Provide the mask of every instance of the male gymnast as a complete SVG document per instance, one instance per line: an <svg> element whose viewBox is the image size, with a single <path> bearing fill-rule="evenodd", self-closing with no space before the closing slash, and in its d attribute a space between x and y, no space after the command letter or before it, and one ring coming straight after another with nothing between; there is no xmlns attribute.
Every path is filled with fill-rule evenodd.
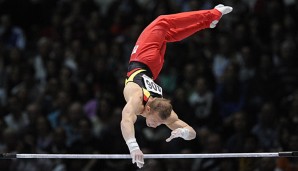
<svg viewBox="0 0 298 171"><path fill-rule="evenodd" d="M128 66L128 71L123 92L126 104L122 112L121 129L123 137L129 149L132 159L132 163L136 163L139 168L143 167L144 164L143 153L140 149L135 137L134 123L136 122L137 116L141 116L145 117L147 126L155 128L164 123L168 128L172 130L170 137L166 141L168 142L175 138L181 137L185 140L191 140L196 137L196 133L194 129L186 123L179 119L178 115L175 113L169 100L163 98L162 87L155 83L154 81L158 76L163 66L167 42L176 42L188 37L202 29L209 28L214 28L222 16L231 12L234 8L220 4L214 7L214 9L193 11L167 15L162 15L158 17L143 30L138 39L133 49Z"/></svg>

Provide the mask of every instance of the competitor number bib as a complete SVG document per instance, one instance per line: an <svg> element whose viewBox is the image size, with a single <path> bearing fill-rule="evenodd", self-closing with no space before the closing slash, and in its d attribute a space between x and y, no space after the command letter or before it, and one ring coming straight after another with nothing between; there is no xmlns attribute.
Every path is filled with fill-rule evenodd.
<svg viewBox="0 0 298 171"><path fill-rule="evenodd" d="M145 86L148 91L153 92L162 96L162 88L157 84L149 77L145 75L142 75L142 77L144 81Z"/></svg>

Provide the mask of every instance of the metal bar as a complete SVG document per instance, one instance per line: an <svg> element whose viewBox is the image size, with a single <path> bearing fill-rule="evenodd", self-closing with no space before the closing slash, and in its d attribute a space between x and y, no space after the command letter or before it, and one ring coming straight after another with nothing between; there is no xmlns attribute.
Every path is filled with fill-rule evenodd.
<svg viewBox="0 0 298 171"><path fill-rule="evenodd" d="M270 153L223 153L201 154L144 154L144 158L147 159L171 159L175 158L179 159L186 158L241 158L246 158L267 157L298 157L298 152L272 152ZM130 155L128 154L20 154L6 153L0 155L0 159L11 159L15 158L20 159L75 159L131 159Z"/></svg>

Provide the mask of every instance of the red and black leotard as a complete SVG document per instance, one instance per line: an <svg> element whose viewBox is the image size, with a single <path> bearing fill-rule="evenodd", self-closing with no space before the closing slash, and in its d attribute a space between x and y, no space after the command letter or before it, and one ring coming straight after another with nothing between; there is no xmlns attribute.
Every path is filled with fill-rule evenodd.
<svg viewBox="0 0 298 171"><path fill-rule="evenodd" d="M137 84L142 88L143 94L143 105L145 105L150 97L162 97L162 95L155 93L151 91L147 90L143 80L142 76L145 75L151 78L152 78L152 74L149 68L145 65L141 63L137 62L130 62L128 69L129 71L127 74L125 82L126 85L129 82L133 82Z"/></svg>

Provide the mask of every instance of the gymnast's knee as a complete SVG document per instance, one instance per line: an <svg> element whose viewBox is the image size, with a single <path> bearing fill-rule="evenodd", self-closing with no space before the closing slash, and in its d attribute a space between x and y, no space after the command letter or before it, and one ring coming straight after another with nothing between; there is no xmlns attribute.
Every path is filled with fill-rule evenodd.
<svg viewBox="0 0 298 171"><path fill-rule="evenodd" d="M155 20L156 24L156 26L160 26L164 28L170 28L169 15L162 15L158 16Z"/></svg>

